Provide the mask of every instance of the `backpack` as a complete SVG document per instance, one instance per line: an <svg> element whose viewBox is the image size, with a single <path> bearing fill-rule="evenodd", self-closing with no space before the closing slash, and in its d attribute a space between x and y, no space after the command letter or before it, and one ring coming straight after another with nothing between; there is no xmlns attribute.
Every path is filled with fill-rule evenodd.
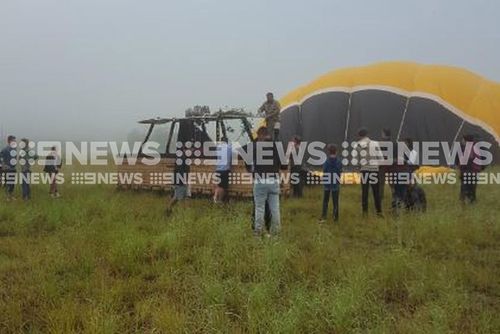
<svg viewBox="0 0 500 334"><path fill-rule="evenodd" d="M405 205L408 210L425 212L427 208L427 203L425 191L419 185L415 184L408 189L405 200Z"/></svg>
<svg viewBox="0 0 500 334"><path fill-rule="evenodd" d="M57 166L55 166L55 157L52 155L48 155L46 158L44 167L43 171L46 173L55 173L57 170Z"/></svg>

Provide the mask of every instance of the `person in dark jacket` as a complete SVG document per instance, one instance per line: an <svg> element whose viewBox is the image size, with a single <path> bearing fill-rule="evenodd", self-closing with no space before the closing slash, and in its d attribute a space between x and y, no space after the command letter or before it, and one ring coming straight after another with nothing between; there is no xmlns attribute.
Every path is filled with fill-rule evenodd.
<svg viewBox="0 0 500 334"><path fill-rule="evenodd" d="M323 223L326 221L329 199L331 194L333 208L333 218L334 222L338 222L339 218L339 202L340 180L342 169L342 162L337 156L337 147L333 144L329 144L327 147L328 157L323 166L323 179L324 191L322 211L322 215L319 223Z"/></svg>
<svg viewBox="0 0 500 334"><path fill-rule="evenodd" d="M50 180L49 195L53 198L58 198L61 196L58 189L57 174L59 173L62 166L62 162L61 158L57 152L57 147L53 146L49 154L46 158L45 163L44 172L50 175Z"/></svg>
<svg viewBox="0 0 500 334"><path fill-rule="evenodd" d="M409 153L403 157L406 170L406 172L409 176L409 182L406 187L405 197L404 200L405 208L409 211L421 212L425 212L427 207L427 203L426 196L425 192L423 188L417 184L414 178L414 174L419 167L419 159L418 152L415 150L413 138L406 138L405 143L408 149L409 149Z"/></svg>
<svg viewBox="0 0 500 334"><path fill-rule="evenodd" d="M381 135L381 150L383 146L387 159L394 159L397 155L397 148L396 143L392 141L391 129L387 128L383 128ZM381 201L383 201L385 192L385 186L387 182L386 178L390 172L390 165L382 165L379 169L379 182L380 190L379 190ZM391 185L391 193L393 192L393 188Z"/></svg>
<svg viewBox="0 0 500 334"><path fill-rule="evenodd" d="M35 160L39 158L38 157L35 152L30 146L30 142L28 138L23 138L20 143L19 163L21 167L21 182L22 196L23 200L31 200L31 167L35 164Z"/></svg>
<svg viewBox="0 0 500 334"><path fill-rule="evenodd" d="M4 187L5 185L4 169L3 167L1 155L0 157L0 187Z"/></svg>
<svg viewBox="0 0 500 334"><path fill-rule="evenodd" d="M306 171L305 171L301 162L295 161L292 159L290 170L291 173L297 177L298 181L292 184L292 196L296 198L303 198L303 191ZM293 148L295 150L298 152L301 142L301 138L298 136L294 136L292 140Z"/></svg>
<svg viewBox="0 0 500 334"><path fill-rule="evenodd" d="M355 148L357 152L357 157L361 157L359 163L360 167L362 195L361 200L363 216L366 216L368 212L368 200L370 187L372 190L376 212L378 217L383 217L380 194L379 175L379 165L383 158L378 142L371 140L368 136L368 131L365 127L358 130L359 140L355 143Z"/></svg>
<svg viewBox="0 0 500 334"><path fill-rule="evenodd" d="M401 210L405 205L408 208L407 198L408 200L408 192L413 188L413 173L416 168L415 164L416 162L415 152L413 148L413 141L407 138L404 143L409 151L410 152L400 155L398 152L399 145L403 145L403 142L396 142L394 149L394 156L392 165L388 169L392 178L391 186L392 190L392 201L391 206L393 215L398 216ZM414 198L418 200L418 197Z"/></svg>
<svg viewBox="0 0 500 334"><path fill-rule="evenodd" d="M476 203L477 173L482 171L483 167L478 164L476 160L477 156L474 150L474 135L467 134L463 136L461 147L462 146L463 152L467 152L466 148L468 144L472 147L467 158L467 162L462 164L459 160L457 163L459 167L459 175L461 183L460 190L460 199L462 203Z"/></svg>
<svg viewBox="0 0 500 334"><path fill-rule="evenodd" d="M13 195L14 193L16 173L17 157L17 149L16 136L10 135L7 139L7 145L0 153L0 159L4 175L3 175L5 182L6 189L7 201L10 201L15 199Z"/></svg>

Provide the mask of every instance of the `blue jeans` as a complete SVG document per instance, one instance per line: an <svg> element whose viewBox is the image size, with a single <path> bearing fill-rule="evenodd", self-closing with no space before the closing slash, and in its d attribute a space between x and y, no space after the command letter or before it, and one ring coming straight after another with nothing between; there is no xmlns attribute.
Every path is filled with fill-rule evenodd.
<svg viewBox="0 0 500 334"><path fill-rule="evenodd" d="M183 200L187 198L188 185L175 185L174 188L174 193L173 198L176 200Z"/></svg>
<svg viewBox="0 0 500 334"><path fill-rule="evenodd" d="M331 194L333 209L333 217L334 221L338 221L339 217L339 189L325 189L324 191L323 204L322 215L322 219L326 219L327 213L330 194Z"/></svg>
<svg viewBox="0 0 500 334"><path fill-rule="evenodd" d="M25 172L22 172L21 189L22 187L22 198L25 199L30 199L31 195L30 182L30 176L31 172L27 171L23 171Z"/></svg>
<svg viewBox="0 0 500 334"><path fill-rule="evenodd" d="M265 206L267 200L269 207L271 215L271 219L270 232L274 234L278 233L280 229L280 212L279 195L280 189L279 180L271 179L264 179L260 180L255 180L253 190L255 206L255 220L254 233L261 234L264 226Z"/></svg>

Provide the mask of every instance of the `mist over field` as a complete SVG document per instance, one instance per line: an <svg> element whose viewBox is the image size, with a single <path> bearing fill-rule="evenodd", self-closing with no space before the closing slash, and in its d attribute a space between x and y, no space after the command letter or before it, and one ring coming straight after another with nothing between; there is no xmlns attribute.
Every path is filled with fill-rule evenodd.
<svg viewBox="0 0 500 334"><path fill-rule="evenodd" d="M46 333L500 333L500 186L500 31L499 27L500 0L430 0L309 0L240 1L228 0L0 0L0 334ZM6 146L8 134L18 137Z"/></svg>

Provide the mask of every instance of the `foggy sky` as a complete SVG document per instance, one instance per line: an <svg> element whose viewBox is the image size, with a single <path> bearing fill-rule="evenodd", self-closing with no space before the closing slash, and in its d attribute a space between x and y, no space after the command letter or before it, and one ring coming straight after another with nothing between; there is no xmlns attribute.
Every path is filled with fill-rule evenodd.
<svg viewBox="0 0 500 334"><path fill-rule="evenodd" d="M36 139L55 140L113 139L124 138L135 126L137 120L154 116L182 116L185 109L196 104L209 104L213 110L221 106L245 107L253 112L263 100L265 92L273 91L280 96L332 69L389 60L404 60L464 67L493 80L500 81L500 32L499 25L500 1L400 1L290 1L186 0L182 1L148 0L0 0L0 128L4 134L11 133Z"/></svg>

